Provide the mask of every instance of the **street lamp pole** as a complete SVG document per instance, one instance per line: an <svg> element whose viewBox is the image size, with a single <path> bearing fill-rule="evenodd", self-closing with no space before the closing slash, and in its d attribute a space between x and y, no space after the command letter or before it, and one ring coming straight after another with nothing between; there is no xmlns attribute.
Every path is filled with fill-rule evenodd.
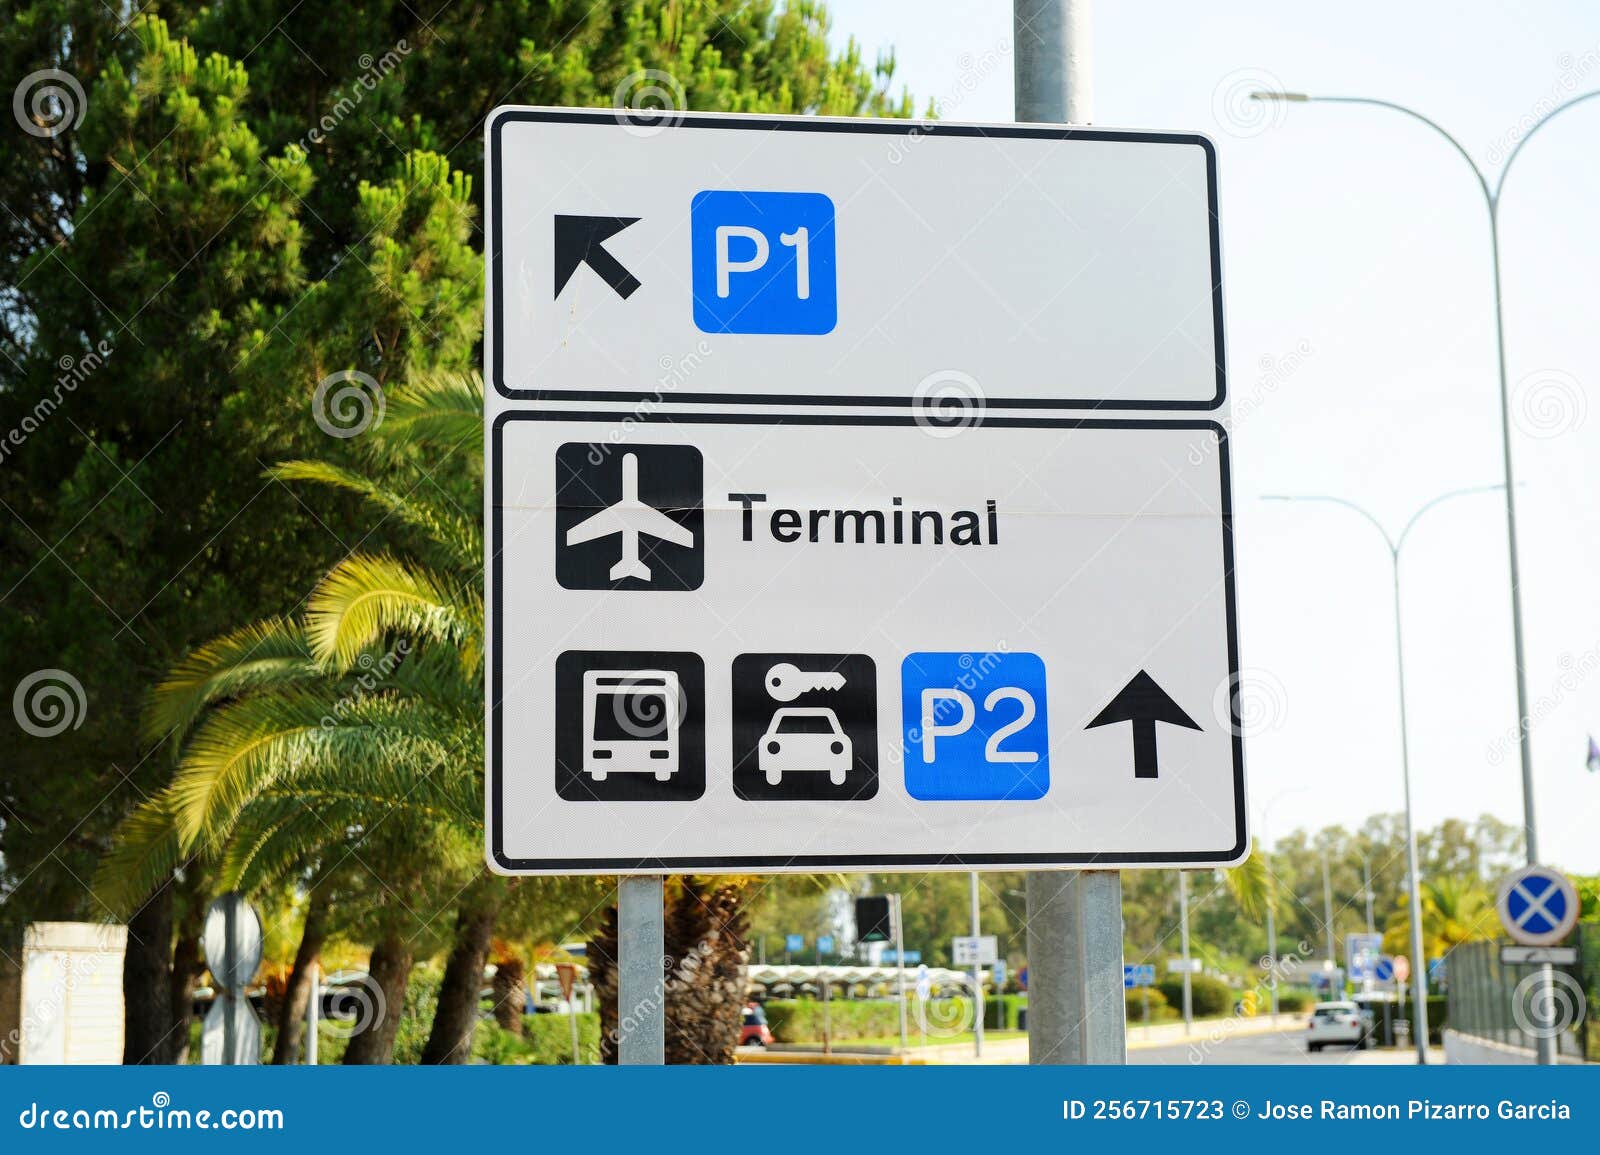
<svg viewBox="0 0 1600 1155"><path fill-rule="evenodd" d="M1364 97L1312 96L1304 93L1259 91L1251 94L1253 99L1291 102L1363 105L1395 111L1423 124L1449 143L1468 165L1485 200L1489 225L1502 450L1504 466L1511 602L1517 701L1517 724L1522 781L1525 855L1529 865L1538 864L1539 858L1531 752L1531 737L1525 673L1515 483L1513 465L1503 317L1499 210L1506 179L1522 148L1545 126L1561 114L1600 95L1598 90L1577 95L1547 112L1525 132L1510 151L1493 184L1463 145L1438 123L1408 107L1393 102ZM1540 1064L1556 1063L1556 1039L1540 1037L1538 1047Z"/></svg>
<svg viewBox="0 0 1600 1155"><path fill-rule="evenodd" d="M1380 534L1390 554L1402 762L1402 772L1412 953L1415 966L1414 998L1416 1006L1415 1039L1419 1066L1427 1063L1428 1030L1426 961L1424 951L1417 844L1413 817L1400 586L1400 558L1403 545L1420 518L1440 504L1453 498L1501 489L1502 485L1486 485L1453 490L1431 499L1414 512L1397 537L1392 537L1377 518L1364 508L1343 498L1325 495L1268 495L1265 500L1292 502L1319 502L1342 506L1360 515Z"/></svg>

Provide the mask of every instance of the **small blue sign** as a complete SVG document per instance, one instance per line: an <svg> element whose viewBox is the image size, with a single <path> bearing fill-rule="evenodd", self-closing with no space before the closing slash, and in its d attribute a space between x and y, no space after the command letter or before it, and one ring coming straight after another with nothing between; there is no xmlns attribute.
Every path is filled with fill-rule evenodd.
<svg viewBox="0 0 1600 1155"><path fill-rule="evenodd" d="M902 711L906 792L921 800L1031 800L1043 797L1049 788L1049 749L1045 666L1039 655L1026 652L958 653L920 652L907 655L902 664Z"/></svg>
<svg viewBox="0 0 1600 1155"><path fill-rule="evenodd" d="M1001 960L991 963L991 973L993 982L996 989L1003 987L1007 979L1007 965L1005 961Z"/></svg>
<svg viewBox="0 0 1600 1155"><path fill-rule="evenodd" d="M817 938L816 942L818 954L830 954L834 952L835 944L833 936L824 935Z"/></svg>
<svg viewBox="0 0 1600 1155"><path fill-rule="evenodd" d="M1551 870L1529 867L1511 880L1502 899L1502 917L1509 934L1519 942L1533 942L1537 945L1548 945L1540 940L1565 933L1570 927L1572 906L1570 885L1564 877Z"/></svg>
<svg viewBox="0 0 1600 1155"><path fill-rule="evenodd" d="M908 965L919 964L921 960L920 950L907 950L903 961ZM899 961L893 948L882 951L881 962L887 964L895 964Z"/></svg>
<svg viewBox="0 0 1600 1155"><path fill-rule="evenodd" d="M1375 980L1381 983L1388 983L1394 981L1394 966L1391 958L1383 957L1378 960L1373 969ZM1352 979L1358 977L1352 975Z"/></svg>
<svg viewBox="0 0 1600 1155"><path fill-rule="evenodd" d="M831 332L837 323L837 283L835 249L835 209L830 198L820 193L712 190L698 192L691 202L691 256L694 323L702 332L717 333L821 335Z"/></svg>
<svg viewBox="0 0 1600 1155"><path fill-rule="evenodd" d="M1154 964L1125 964L1123 968L1124 988L1129 989L1154 986L1156 977Z"/></svg>
<svg viewBox="0 0 1600 1155"><path fill-rule="evenodd" d="M805 941L804 936L800 934L787 934L785 940L785 950L789 952L798 952L804 949Z"/></svg>

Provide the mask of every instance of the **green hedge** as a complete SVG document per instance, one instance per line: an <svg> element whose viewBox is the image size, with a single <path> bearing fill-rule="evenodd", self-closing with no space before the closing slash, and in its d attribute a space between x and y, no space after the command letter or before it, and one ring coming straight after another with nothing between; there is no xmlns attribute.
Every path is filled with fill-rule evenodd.
<svg viewBox="0 0 1600 1155"><path fill-rule="evenodd" d="M1235 991L1219 978L1205 974L1191 975L1191 1005L1195 1018L1227 1015L1232 1012L1236 996ZM1181 1009L1183 1002L1183 976L1170 974L1159 979L1157 988L1171 1006Z"/></svg>
<svg viewBox="0 0 1600 1155"><path fill-rule="evenodd" d="M986 997L985 1024L986 1028L994 1030L1019 1030L1019 1013L1027 1007L1029 998L1024 994L1006 994L999 996L990 995Z"/></svg>
<svg viewBox="0 0 1600 1155"><path fill-rule="evenodd" d="M1128 1026L1138 1026L1144 1024L1145 1006L1145 998L1148 993L1149 1021L1155 1023L1181 1016L1181 1008L1172 1008L1159 988L1126 988L1125 992L1126 1020Z"/></svg>
<svg viewBox="0 0 1600 1155"><path fill-rule="evenodd" d="M1429 1021L1429 1042L1442 1045L1448 1010L1448 996L1430 994L1427 999L1427 1009ZM1415 1026L1416 1021L1414 999L1408 997L1397 1008L1397 1017L1409 1020Z"/></svg>
<svg viewBox="0 0 1600 1155"><path fill-rule="evenodd" d="M1278 1005L1280 1013L1297 1013L1309 1009L1312 1003L1312 997L1309 992L1299 991L1280 991L1278 997ZM1257 1014L1270 1013L1271 1004L1269 991L1264 1001L1258 997Z"/></svg>
<svg viewBox="0 0 1600 1155"><path fill-rule="evenodd" d="M842 1040L897 1036L899 1028L898 1005L896 1001L879 999L867 1000L831 999L829 1003L829 1033L832 1040ZM823 1003L819 1000L770 1000L764 1003L770 1029L776 1040L790 1043L820 1041L823 1037ZM915 1031L915 1010L908 1006L908 1025Z"/></svg>
<svg viewBox="0 0 1600 1155"><path fill-rule="evenodd" d="M476 1061L494 1065L572 1065L570 1025L566 1014L523 1015L523 1036L519 1038L489 1020L480 1021L475 1032L473 1054ZM599 1064L600 1023L598 1014L578 1014L580 1062L587 1064Z"/></svg>

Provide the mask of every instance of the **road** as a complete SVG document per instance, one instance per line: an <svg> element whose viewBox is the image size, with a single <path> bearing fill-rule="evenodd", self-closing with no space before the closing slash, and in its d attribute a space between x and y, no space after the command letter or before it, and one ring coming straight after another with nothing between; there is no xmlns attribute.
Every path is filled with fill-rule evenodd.
<svg viewBox="0 0 1600 1155"><path fill-rule="evenodd" d="M1191 1042L1153 1047L1129 1047L1127 1062L1131 1065L1379 1065L1414 1062L1413 1053L1382 1050L1356 1051L1346 1047L1328 1048L1314 1054L1307 1052L1301 1033L1289 1032L1236 1036L1197 1031ZM1130 1038L1138 1038L1135 1030Z"/></svg>

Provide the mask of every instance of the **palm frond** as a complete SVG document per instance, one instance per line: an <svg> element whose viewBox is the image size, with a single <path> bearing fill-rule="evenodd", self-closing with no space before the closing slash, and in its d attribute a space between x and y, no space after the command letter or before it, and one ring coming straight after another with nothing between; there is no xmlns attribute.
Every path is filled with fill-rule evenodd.
<svg viewBox="0 0 1600 1155"><path fill-rule="evenodd" d="M441 576L386 555L354 555L344 560L322 580L308 602L307 624L313 651L319 659L335 669L348 670L362 654L396 632L420 640L458 645L481 619L481 604L474 595Z"/></svg>
<svg viewBox="0 0 1600 1155"><path fill-rule="evenodd" d="M388 516L416 529L438 544L455 564L463 568L480 564L482 553L482 533L480 519L464 517L454 505L431 500L424 480L420 480L407 492L403 493L367 475L330 462L315 460L290 460L268 469L265 476L282 482L309 482L328 486L358 495Z"/></svg>
<svg viewBox="0 0 1600 1155"><path fill-rule="evenodd" d="M467 450L481 464L484 392L482 378L475 372L434 370L417 375L389 393L382 436L392 444L426 445L454 454Z"/></svg>
<svg viewBox="0 0 1600 1155"><path fill-rule="evenodd" d="M100 861L92 885L92 891L101 903L120 917L128 917L172 875L172 871L185 860L172 800L168 793L162 792L130 812L118 826L113 847Z"/></svg>
<svg viewBox="0 0 1600 1155"><path fill-rule="evenodd" d="M272 617L226 634L194 650L172 670L151 694L143 721L144 738L151 743L169 742L176 750L207 706L266 686L291 683L316 673L317 667L303 629L290 618Z"/></svg>

